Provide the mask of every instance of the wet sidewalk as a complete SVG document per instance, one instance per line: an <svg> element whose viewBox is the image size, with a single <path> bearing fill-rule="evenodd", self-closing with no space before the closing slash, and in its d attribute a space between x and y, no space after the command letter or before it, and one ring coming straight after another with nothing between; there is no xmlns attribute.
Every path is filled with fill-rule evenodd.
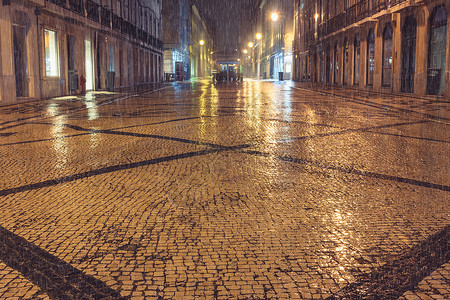
<svg viewBox="0 0 450 300"><path fill-rule="evenodd" d="M151 92L135 93L92 93L78 98L59 98L0 107L0 168L1 172L0 193L0 298L11 299L396 299L448 299L449 283L448 273L450 228L449 191L449 103L389 95L377 95L336 88L322 89L291 82L246 80L242 83L212 84L208 79L184 83L173 83Z"/></svg>

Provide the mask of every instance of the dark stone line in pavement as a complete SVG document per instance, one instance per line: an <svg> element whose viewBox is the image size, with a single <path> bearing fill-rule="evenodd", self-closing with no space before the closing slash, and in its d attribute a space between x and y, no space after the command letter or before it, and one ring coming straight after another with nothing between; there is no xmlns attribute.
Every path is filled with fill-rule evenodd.
<svg viewBox="0 0 450 300"><path fill-rule="evenodd" d="M9 267L20 272L25 277L53 299L128 299L121 296L119 292L110 288L103 282L83 272L21 237L0 226L0 259Z"/></svg>
<svg viewBox="0 0 450 300"><path fill-rule="evenodd" d="M136 137L153 138L167 140L180 142L190 144L213 147L214 148L222 148L222 146L215 144L185 139L158 135L141 134L137 133L130 132L126 132L111 130L98 130L88 129L78 126L68 124L64 124L64 126L78 131L83 131L93 133L99 133L117 135L129 136Z"/></svg>
<svg viewBox="0 0 450 300"><path fill-rule="evenodd" d="M332 132L313 135L309 136L293 137L288 139L289 141L298 140L308 139L320 137L325 137L350 133L361 132L369 132L370 130L379 129L383 129L387 128L405 126L410 125L414 125L428 122L430 121L422 120L424 121L408 122L382 125L363 128L349 129L347 129L339 131Z"/></svg>
<svg viewBox="0 0 450 300"><path fill-rule="evenodd" d="M32 140L17 142L10 143L0 144L0 147L5 146L21 145L26 144L42 142L57 140L61 139L62 137L63 139L81 136L88 135L91 133L83 133L79 134L76 134L63 136L59 137L43 139L36 140Z"/></svg>
<svg viewBox="0 0 450 300"><path fill-rule="evenodd" d="M350 102L356 103L376 108L381 109L388 110L386 109L400 111L406 113L411 113L421 115L430 119L441 121L450 121L450 119L443 117L436 116L425 113L418 112L410 109L402 108L397 107L390 105L384 103L382 104L366 99L358 98L354 96L344 95L339 94L332 92L323 90L319 90L309 89L305 88L293 87L295 89L304 90L316 93L318 93L323 95L336 97L344 99Z"/></svg>
<svg viewBox="0 0 450 300"><path fill-rule="evenodd" d="M225 147L218 149L210 149L180 154L158 158L138 162L127 164L115 165L85 172L49 180L27 185L3 190L0 191L0 196L4 196L21 192L54 186L64 183L72 182L78 180L108 173L136 168L181 159L204 155L225 150L233 150L237 147ZM240 147L249 147L249 145L244 145Z"/></svg>
<svg viewBox="0 0 450 300"><path fill-rule="evenodd" d="M450 143L450 141L440 140L430 138L418 137L411 136L399 134L390 133L371 131L369 130L365 132L376 134L393 136L397 137L413 139L418 139L418 140L434 142L443 143Z"/></svg>
<svg viewBox="0 0 450 300"><path fill-rule="evenodd" d="M16 134L16 132L9 132L7 133L0 133L0 137L8 137L12 135Z"/></svg>
<svg viewBox="0 0 450 300"><path fill-rule="evenodd" d="M310 161L286 156L278 156L258 151L248 150L242 150L243 153L267 157L272 157L281 161L294 163L304 165L308 165L324 169L342 172L344 173L374 178L402 183L439 190L446 191L450 191L450 186L431 183L397 176L393 176L385 174L377 173L368 171L364 171L351 168L346 168L329 165L314 161Z"/></svg>
<svg viewBox="0 0 450 300"><path fill-rule="evenodd" d="M437 233L429 237L421 243L413 247L394 261L390 262L368 274L363 275L355 282L350 284L339 291L335 294L327 298L327 300L348 299L396 299L408 291L413 289L417 284L434 271L450 260L450 226L446 226Z"/></svg>

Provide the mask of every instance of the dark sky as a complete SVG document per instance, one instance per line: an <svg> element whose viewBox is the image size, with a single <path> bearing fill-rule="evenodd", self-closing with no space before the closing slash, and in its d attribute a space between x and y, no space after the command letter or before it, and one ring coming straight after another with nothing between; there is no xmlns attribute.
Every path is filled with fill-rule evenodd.
<svg viewBox="0 0 450 300"><path fill-rule="evenodd" d="M256 0L195 0L197 4L198 9L214 21L216 29L215 47L217 51L225 50L232 51L238 47L239 26L241 21L241 14L245 13L245 9L250 3L254 3Z"/></svg>

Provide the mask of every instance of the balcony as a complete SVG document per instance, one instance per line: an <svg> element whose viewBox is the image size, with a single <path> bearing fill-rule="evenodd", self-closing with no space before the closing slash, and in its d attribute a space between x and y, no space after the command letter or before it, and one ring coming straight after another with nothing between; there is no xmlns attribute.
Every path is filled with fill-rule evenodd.
<svg viewBox="0 0 450 300"><path fill-rule="evenodd" d="M97 22L99 22L99 5L96 3L90 0L86 0L85 4L86 14L87 18L88 18Z"/></svg>
<svg viewBox="0 0 450 300"><path fill-rule="evenodd" d="M357 3L346 10L337 15L330 19L318 25L318 36L323 37L362 20L383 10L405 1L407 0L369 0L362 0ZM315 38L315 32L311 30L305 34L305 42L308 46L314 44Z"/></svg>
<svg viewBox="0 0 450 300"><path fill-rule="evenodd" d="M84 1L82 0L68 0L70 10L75 12L79 14L84 16Z"/></svg>
<svg viewBox="0 0 450 300"><path fill-rule="evenodd" d="M120 32L155 48L162 49L163 45L162 41L154 37L149 33L139 28L103 7L92 0L46 0L49 2L70 10L101 24L109 28Z"/></svg>
<svg viewBox="0 0 450 300"><path fill-rule="evenodd" d="M48 0L49 2L65 8L67 7L66 0Z"/></svg>
<svg viewBox="0 0 450 300"><path fill-rule="evenodd" d="M108 10L102 7L101 8L101 24L110 28L111 28L111 12Z"/></svg>
<svg viewBox="0 0 450 300"><path fill-rule="evenodd" d="M122 31L122 25L123 19L118 16L114 14L112 14L112 27L113 29L118 31Z"/></svg>

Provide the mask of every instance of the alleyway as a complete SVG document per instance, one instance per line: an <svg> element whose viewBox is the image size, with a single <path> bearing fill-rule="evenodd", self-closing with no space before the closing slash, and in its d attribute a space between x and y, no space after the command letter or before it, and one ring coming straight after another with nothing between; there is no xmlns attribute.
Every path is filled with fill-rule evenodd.
<svg viewBox="0 0 450 300"><path fill-rule="evenodd" d="M89 299L128 297L154 299L354 299L358 296L374 299L416 299L437 293L444 299L450 299L450 226L449 183L450 103L421 98L364 93L353 90L333 89L319 90L315 87L287 82L249 80L238 84L213 84L208 80L168 85L146 94L90 94L85 97L53 99L0 107L0 151L1 159L0 204L0 299L62 298Z"/></svg>

